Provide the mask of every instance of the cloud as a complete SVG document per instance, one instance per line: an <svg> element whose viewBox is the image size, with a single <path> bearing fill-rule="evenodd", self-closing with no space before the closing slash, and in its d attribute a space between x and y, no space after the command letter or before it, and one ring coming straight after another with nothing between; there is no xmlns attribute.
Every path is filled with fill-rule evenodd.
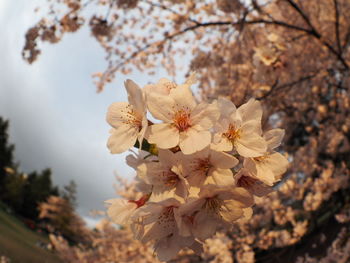
<svg viewBox="0 0 350 263"><path fill-rule="evenodd" d="M116 100L125 100L126 96L121 89L114 88L100 95L96 95L95 89L89 76L95 70L105 67L104 54L99 46L90 39L89 31L85 30L75 35L68 35L58 46L45 46L45 51L36 63L30 66L21 59L20 54L24 39L25 30L35 22L33 15L27 15L36 6L25 1L21 1L23 5L16 3L8 4L6 21L0 29L6 40L0 42L0 54L2 61L0 68L0 115L10 119L10 131L11 141L16 144L16 156L25 172L36 170L41 170L47 167L52 168L54 182L60 185L67 184L72 178L78 183L78 195L79 211L83 214L87 214L90 209L103 209L103 201L115 196L113 185L115 183L113 170L125 171L124 175L130 176L131 171L125 164L121 156L114 156L110 155L105 145L108 135L109 128L105 121L105 113L109 104ZM81 43L87 43L82 50ZM19 14L13 17L14 12Z"/></svg>

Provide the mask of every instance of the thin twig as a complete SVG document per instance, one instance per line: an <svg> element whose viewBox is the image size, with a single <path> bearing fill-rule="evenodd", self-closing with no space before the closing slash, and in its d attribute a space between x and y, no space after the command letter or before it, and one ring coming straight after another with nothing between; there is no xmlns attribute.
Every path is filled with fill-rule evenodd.
<svg viewBox="0 0 350 263"><path fill-rule="evenodd" d="M311 79L318 75L317 74L313 74L311 75L310 75L302 77L295 81L278 86L277 87L276 83L271 87L270 91L266 93L260 97L256 98L259 99L264 99L269 96L273 93L275 93L280 90L294 86L303 82Z"/></svg>
<svg viewBox="0 0 350 263"><path fill-rule="evenodd" d="M148 0L144 0L142 1L154 7L157 7L167 11L174 14L181 16L183 16L183 15L174 10L169 7L168 7L165 5L159 3L155 3L151 1ZM199 24L199 22L191 18L188 18L188 20L196 24Z"/></svg>
<svg viewBox="0 0 350 263"><path fill-rule="evenodd" d="M311 30L317 32L311 22L309 18L299 6L292 0L286 0L302 17L303 19L307 24L309 26Z"/></svg>
<svg viewBox="0 0 350 263"><path fill-rule="evenodd" d="M334 49L334 47L326 41L325 41L321 35L312 24L309 18L303 10L292 0L284 0L286 1L295 9L307 24L310 28L310 30L309 32L325 46L327 47L329 51L335 55L342 64L344 66L345 70L349 70L349 66L342 56L341 53Z"/></svg>

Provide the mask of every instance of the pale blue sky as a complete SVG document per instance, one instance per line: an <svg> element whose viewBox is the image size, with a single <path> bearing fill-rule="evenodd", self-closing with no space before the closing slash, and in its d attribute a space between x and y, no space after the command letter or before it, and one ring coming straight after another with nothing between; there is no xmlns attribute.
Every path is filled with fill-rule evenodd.
<svg viewBox="0 0 350 263"><path fill-rule="evenodd" d="M149 82L156 82L160 75L151 77L136 72L128 76L119 74L113 83L101 94L97 94L90 75L105 68L104 52L98 44L90 35L88 28L84 28L75 34L67 34L59 44L54 45L44 44L43 53L34 65L29 65L21 59L21 52L24 42L25 31L35 23L39 18L33 11L36 6L47 3L43 0L0 0L0 32L1 36L0 47L0 115L10 120L10 131L11 141L16 144L16 159L20 162L22 171L29 173L34 170L41 170L47 167L52 168L54 182L60 185L67 184L72 178L78 183L78 192L79 212L86 216L91 209L103 209L103 200L115 197L113 186L115 182L114 171L122 176L131 177L133 172L125 163L124 159L125 155L111 155L105 145L107 140L109 127L105 121L106 110L113 101L126 101L126 93L123 87L123 81L129 77L142 86Z"/></svg>

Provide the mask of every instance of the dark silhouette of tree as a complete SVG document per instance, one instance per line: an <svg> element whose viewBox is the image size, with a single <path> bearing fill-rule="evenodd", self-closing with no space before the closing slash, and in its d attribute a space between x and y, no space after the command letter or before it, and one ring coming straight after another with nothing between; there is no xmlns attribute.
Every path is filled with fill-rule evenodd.
<svg viewBox="0 0 350 263"><path fill-rule="evenodd" d="M52 174L50 169L44 169L41 173L33 172L28 175L26 182L23 188L23 202L19 212L23 216L35 220L37 219L39 214L38 207L39 203L44 201L51 195L58 195L59 193L58 188L53 185L51 177Z"/></svg>
<svg viewBox="0 0 350 263"><path fill-rule="evenodd" d="M0 200L1 200L5 191L4 186L6 177L13 172L13 169L15 165L14 160L14 145L9 143L9 120L4 120L1 116L0 119Z"/></svg>

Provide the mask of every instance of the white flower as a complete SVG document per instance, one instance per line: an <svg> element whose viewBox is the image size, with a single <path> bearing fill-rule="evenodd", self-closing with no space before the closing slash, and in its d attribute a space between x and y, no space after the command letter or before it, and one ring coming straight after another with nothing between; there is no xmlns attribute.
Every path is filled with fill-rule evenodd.
<svg viewBox="0 0 350 263"><path fill-rule="evenodd" d="M141 192L144 193L150 193L152 190L152 185L146 182L147 163L150 163L158 160L158 158L154 155L152 155L146 151L140 150L136 154L134 151L130 150L133 154L129 154L126 158L126 163L131 167L136 170L137 174L135 179L136 183L136 189Z"/></svg>
<svg viewBox="0 0 350 263"><path fill-rule="evenodd" d="M108 215L114 223L123 225L129 222L129 220L132 214L137 208L138 207L136 203L128 201L129 200L119 199L111 199L104 202L109 205L107 212Z"/></svg>
<svg viewBox="0 0 350 263"><path fill-rule="evenodd" d="M129 103L123 102L113 103L109 108L107 114L107 122L113 127L110 131L111 135L108 141L107 145L111 152L112 153L120 153L125 151L133 146L137 139L141 145L148 123L146 116L146 106L144 96L141 89L132 80L128 80L124 83L127 90Z"/></svg>
<svg viewBox="0 0 350 263"><path fill-rule="evenodd" d="M137 229L135 236L144 243L155 239L155 251L159 259L163 261L169 260L175 257L181 248L186 246L190 246L195 240L191 237L183 237L178 234L178 230L175 218L175 214L181 203L172 197L156 203L152 202L147 203L145 206L137 210L132 219L134 225L132 229Z"/></svg>
<svg viewBox="0 0 350 263"><path fill-rule="evenodd" d="M230 151L234 149L238 152L238 154L244 157L254 157L263 155L266 151L267 147L266 141L261 136L261 122L262 110L260 104L257 100L251 99L236 110L235 106L227 101L225 103L221 102L218 103L222 116L216 125L215 128L216 133L214 138L214 142L216 145L216 149L224 151ZM230 105L232 106L228 109L222 105ZM231 113L228 117L227 111Z"/></svg>
<svg viewBox="0 0 350 263"><path fill-rule="evenodd" d="M281 175L285 173L289 164L287 159L281 154L272 150L279 146L284 135L284 130L280 129L274 129L269 131L264 134L264 138L267 142L268 146L268 152L261 156L252 158L246 158L244 161L244 167L247 169L253 174L260 180L271 187L277 180L279 180Z"/></svg>
<svg viewBox="0 0 350 263"><path fill-rule="evenodd" d="M145 182L153 186L153 195L168 194L171 192L183 198L187 197L189 187L186 179L184 178L182 168L182 157L181 152L173 153L169 150L159 150L159 162L147 162L145 166L146 170L145 177Z"/></svg>
<svg viewBox="0 0 350 263"><path fill-rule="evenodd" d="M137 209L145 205L145 203L149 200L150 196L150 194L144 194L140 199L136 200L114 199L106 200L105 202L108 206L107 213L114 223L124 225L128 223L132 215L135 211Z"/></svg>
<svg viewBox="0 0 350 263"><path fill-rule="evenodd" d="M143 90L144 90L146 94L153 93L157 93L161 95L169 95L172 89L176 89L179 86L184 86L188 88L197 81L195 73L191 73L187 80L186 78L185 83L181 85L177 85L177 84L166 78L162 78L155 84L149 84L144 86Z"/></svg>
<svg viewBox="0 0 350 263"><path fill-rule="evenodd" d="M204 149L191 155L187 155L183 157L184 163L184 173L187 180L191 186L200 187L204 184L232 185L234 183L232 171L230 169L238 164L238 159L231 155L223 152L216 151L212 149L209 146Z"/></svg>
<svg viewBox="0 0 350 263"><path fill-rule="evenodd" d="M235 187L219 187L212 185L205 185L200 192L198 198L194 198L181 206L179 209L177 219L181 236L193 236L201 240L211 237L216 231L219 226L230 227L233 222L245 215L243 209L253 205L253 198L251 194L243 188Z"/></svg>
<svg viewBox="0 0 350 263"><path fill-rule="evenodd" d="M155 118L163 121L163 123L150 126L146 137L150 143L156 144L158 148L165 149L173 148L178 145L184 154L190 154L203 149L210 144L212 135L209 130L211 129L219 117L219 112L216 105L204 103L197 104L190 89L189 89L187 85L179 85L176 89L172 89L169 95L165 96L154 93L149 93L147 96L147 104L149 110Z"/></svg>
<svg viewBox="0 0 350 263"><path fill-rule="evenodd" d="M152 92L164 95L169 95L170 91L178 86L173 82L165 78L161 78L156 84L149 84L144 86L144 88L143 88L146 93L150 93Z"/></svg>

